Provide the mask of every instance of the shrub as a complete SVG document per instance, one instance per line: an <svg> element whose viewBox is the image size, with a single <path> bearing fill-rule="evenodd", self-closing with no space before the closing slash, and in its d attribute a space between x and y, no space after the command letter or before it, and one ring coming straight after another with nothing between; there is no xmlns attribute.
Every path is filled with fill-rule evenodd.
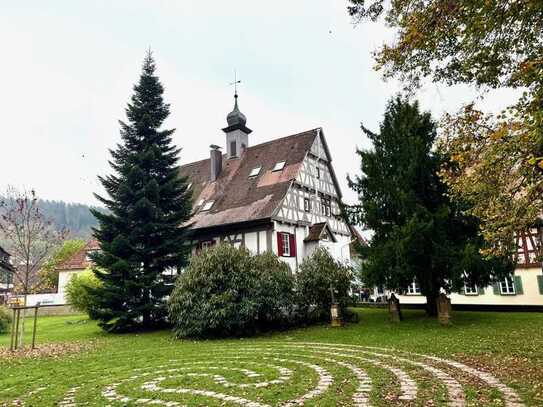
<svg viewBox="0 0 543 407"><path fill-rule="evenodd" d="M284 327L293 323L294 309L294 278L288 265L271 252L264 253L253 257L253 266L257 273L258 282L255 295L255 301L258 305L258 325L261 330Z"/></svg>
<svg viewBox="0 0 543 407"><path fill-rule="evenodd" d="M316 320L325 320L330 318L330 310L332 301L331 296L330 287L333 287L335 299L339 303L341 310L345 313L350 300L349 294L352 278L352 273L351 268L335 260L325 248L318 248L312 255L305 258L299 268L296 278L297 301L302 318L309 322Z"/></svg>
<svg viewBox="0 0 543 407"><path fill-rule="evenodd" d="M288 324L293 307L293 278L287 265L282 262L274 255L269 253L252 257L246 249L237 249L228 245L219 245L191 258L188 268L178 277L175 288L170 297L169 314L176 337L210 337L251 335L261 329L268 329Z"/></svg>
<svg viewBox="0 0 543 407"><path fill-rule="evenodd" d="M6 307L4 306L0 306L0 334L8 332L10 323L12 318L10 310Z"/></svg>
<svg viewBox="0 0 543 407"><path fill-rule="evenodd" d="M101 286L101 282L94 274L91 270L87 270L79 274L72 276L66 287L66 297L69 304L76 310L82 312L87 313L91 319L96 319L97 306L89 290L96 290Z"/></svg>

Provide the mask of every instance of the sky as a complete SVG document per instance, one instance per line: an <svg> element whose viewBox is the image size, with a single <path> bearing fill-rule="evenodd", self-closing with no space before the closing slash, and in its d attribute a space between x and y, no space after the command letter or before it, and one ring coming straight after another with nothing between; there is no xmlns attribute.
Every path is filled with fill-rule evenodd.
<svg viewBox="0 0 543 407"><path fill-rule="evenodd" d="M354 26L346 12L347 2L342 0L278 0L265 2L245 0L218 1L168 0L84 0L18 1L0 0L0 35L4 57L0 67L0 113L1 125L0 192L8 185L35 190L44 199L91 204L98 204L92 193L102 191L96 176L109 173L109 150L120 141L118 120L125 120L124 109L139 75L146 50L151 48L157 63L157 72L165 88L165 99L171 106L171 114L163 126L176 129L174 141L181 149L180 164L209 157L209 144L225 145L226 114L232 110L234 69L242 83L239 87L240 110L247 116L251 145L322 126L331 150L333 162L346 202L353 202L357 196L347 187L346 176L358 174L360 164L354 150L371 146L360 130L360 123L377 131L387 100L402 88L396 81L384 82L380 73L373 69L372 52L385 42L393 40L395 34L379 23ZM452 88L428 83L416 95L423 109L431 111L436 119L446 112L453 112L474 98L476 90L461 86ZM512 98L510 91L501 91L486 97L481 108L487 111L498 111Z"/></svg>

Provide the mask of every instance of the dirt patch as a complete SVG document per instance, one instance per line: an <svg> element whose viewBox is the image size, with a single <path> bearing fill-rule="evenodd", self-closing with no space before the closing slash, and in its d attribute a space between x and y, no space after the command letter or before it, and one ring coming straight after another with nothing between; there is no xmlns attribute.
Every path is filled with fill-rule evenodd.
<svg viewBox="0 0 543 407"><path fill-rule="evenodd" d="M98 341L89 341L85 342L56 343L48 344L43 344L33 349L27 347L13 351L6 348L0 348L0 360L34 359L41 358L61 358L68 355L80 353L95 349L98 345Z"/></svg>

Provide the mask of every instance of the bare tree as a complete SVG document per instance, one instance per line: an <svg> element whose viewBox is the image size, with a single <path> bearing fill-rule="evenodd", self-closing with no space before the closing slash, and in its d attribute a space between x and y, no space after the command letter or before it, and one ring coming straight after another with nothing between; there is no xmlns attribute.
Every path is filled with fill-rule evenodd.
<svg viewBox="0 0 543 407"><path fill-rule="evenodd" d="M13 263L15 267L14 278L14 292L23 296L25 307L27 303L27 295L39 290L42 282L39 273L41 267L51 254L54 248L61 244L67 234L65 230L58 231L49 220L45 217L38 206L38 199L34 190L29 191L25 190L21 191L9 186L4 196L0 198L0 234L12 256Z"/></svg>

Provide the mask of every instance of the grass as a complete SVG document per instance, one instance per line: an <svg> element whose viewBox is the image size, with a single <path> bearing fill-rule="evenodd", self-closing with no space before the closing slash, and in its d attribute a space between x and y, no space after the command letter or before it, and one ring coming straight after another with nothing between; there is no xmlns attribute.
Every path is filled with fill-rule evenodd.
<svg viewBox="0 0 543 407"><path fill-rule="evenodd" d="M38 344L54 343L62 355L53 356L0 359L0 405L19 399L32 406L58 405L61 401L92 405L130 405L169 402L173 405L202 406L242 405L245 399L265 405L280 405L288 400L295 400L321 384L321 392L305 401L305 405L322 406L353 405L353 395L358 393L360 406L365 396L372 405L446 405L451 398L445 382L420 364L432 365L459 382L467 405L504 405L504 394L478 378L452 366L415 355L421 353L459 361L477 369L491 373L517 393L526 405L543 405L543 315L538 313L497 313L455 312L453 326L444 328L418 310L404 310L405 320L397 326L388 322L386 311L377 309L359 309L360 322L339 329L321 325L251 338L208 341L175 340L168 331L142 334L113 335L104 333L94 323L80 316L58 317L42 317L38 322ZM401 401L402 389L398 376L389 368L400 369L415 382L418 390L415 401ZM68 343L96 343L92 349L70 353ZM0 348L9 346L9 335L0 335ZM370 383L364 391L361 374L365 374ZM389 348L384 351L356 346ZM300 343L338 344L325 346ZM258 382L272 382L267 386L259 386ZM199 390L213 393L196 394ZM68 351L62 354L65 345Z"/></svg>

